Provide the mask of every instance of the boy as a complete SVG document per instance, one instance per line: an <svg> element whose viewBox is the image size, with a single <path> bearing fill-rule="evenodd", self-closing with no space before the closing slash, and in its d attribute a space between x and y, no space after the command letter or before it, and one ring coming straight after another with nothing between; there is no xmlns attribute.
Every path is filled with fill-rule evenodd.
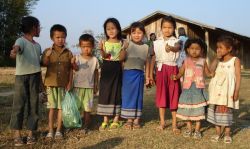
<svg viewBox="0 0 250 149"><path fill-rule="evenodd" d="M10 54L10 58L16 59L16 65L15 92L13 102L11 119L10 124L10 128L15 131L14 138L14 146L22 146L24 143L20 131L22 128L23 121L26 102L28 104L28 108L27 127L29 131L27 139L27 144L35 144L35 139L32 133L37 129L38 121L38 110L39 88L41 71L40 64L41 47L38 43L33 40L33 37L39 37L40 31L40 24L38 19L31 16L26 17L22 18L21 29L24 34L23 36L17 39Z"/></svg>
<svg viewBox="0 0 250 149"><path fill-rule="evenodd" d="M62 113L61 104L64 97L66 91L70 90L71 86L72 78L73 72L72 74L71 60L73 56L70 50L65 47L65 40L67 35L67 31L65 27L59 24L55 24L50 30L50 35L51 39L53 42L53 44L51 48L47 48L43 53L42 59L43 63L47 68L47 70L45 78L45 85L47 89L48 98L49 118L49 132L46 137L50 139L62 139L63 137L61 130L62 128ZM56 110L57 112L57 127L55 135L54 133L53 125L54 121L54 114Z"/></svg>
<svg viewBox="0 0 250 149"><path fill-rule="evenodd" d="M94 47L94 44L95 40L92 35L87 34L83 34L79 39L79 45L81 49L81 54L75 56L72 60L73 69L75 70L74 79L74 91L77 98L77 101L79 110L83 112L83 119L84 123L82 132L85 134L88 132L90 121L90 112L92 111L93 105L93 94L97 93L98 84L97 86L98 78L98 73L99 65L98 60L96 57L92 56L92 51Z"/></svg>

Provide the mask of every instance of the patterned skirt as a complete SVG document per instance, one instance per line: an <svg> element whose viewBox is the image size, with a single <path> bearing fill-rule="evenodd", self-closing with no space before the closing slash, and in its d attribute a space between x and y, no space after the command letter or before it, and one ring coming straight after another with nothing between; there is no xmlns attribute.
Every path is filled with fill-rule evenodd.
<svg viewBox="0 0 250 149"><path fill-rule="evenodd" d="M123 73L122 95L122 100L121 117L128 119L129 118L133 119L138 118L140 118L142 114L143 103L143 99L144 79L144 72L140 70L124 70Z"/></svg>
<svg viewBox="0 0 250 149"><path fill-rule="evenodd" d="M203 90L205 89L196 88L196 84L194 83L192 83L191 87L188 89L183 89L182 93L180 97L178 107L177 114L176 116L181 119L184 120L189 120L196 121L200 120L205 119L205 108L207 104L207 93Z"/></svg>
<svg viewBox="0 0 250 149"><path fill-rule="evenodd" d="M100 115L111 116L120 115L121 109L121 95L122 75L122 67L121 62L117 61L109 61L103 60L103 63L101 69L100 88L98 104L97 109L97 114Z"/></svg>
<svg viewBox="0 0 250 149"><path fill-rule="evenodd" d="M231 108L225 107L227 106L215 105L209 105L207 117L207 121L213 124L221 126L231 126L233 122L233 109Z"/></svg>

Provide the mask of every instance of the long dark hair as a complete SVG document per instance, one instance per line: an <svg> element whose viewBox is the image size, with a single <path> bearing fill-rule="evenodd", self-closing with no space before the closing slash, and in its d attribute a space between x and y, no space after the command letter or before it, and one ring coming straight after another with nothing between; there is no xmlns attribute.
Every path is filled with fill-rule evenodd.
<svg viewBox="0 0 250 149"><path fill-rule="evenodd" d="M109 39L108 35L107 34L106 27L107 29L107 23L111 22L112 23L116 26L117 30L118 30L117 37L118 40L122 40L122 34L121 27L119 21L115 18L108 18L104 23L103 28L104 26L104 32L107 39Z"/></svg>
<svg viewBox="0 0 250 149"><path fill-rule="evenodd" d="M163 23L168 22L172 24L174 28L173 36L177 37L176 36L175 30L176 28L176 23L175 19L171 16L166 16L162 18L161 25L161 29L163 25Z"/></svg>

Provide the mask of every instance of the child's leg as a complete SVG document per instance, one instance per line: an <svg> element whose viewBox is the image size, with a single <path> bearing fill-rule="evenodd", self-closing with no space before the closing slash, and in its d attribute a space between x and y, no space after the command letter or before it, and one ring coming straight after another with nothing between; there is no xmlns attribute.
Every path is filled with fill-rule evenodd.
<svg viewBox="0 0 250 149"><path fill-rule="evenodd" d="M198 132L200 132L201 122L200 121L196 121L195 131Z"/></svg>
<svg viewBox="0 0 250 149"><path fill-rule="evenodd" d="M176 112L177 111L171 111L172 117L172 128L174 129L178 129L177 126Z"/></svg>
<svg viewBox="0 0 250 149"><path fill-rule="evenodd" d="M225 136L226 136L230 137L231 129L228 125L226 128L225 126Z"/></svg>
<svg viewBox="0 0 250 149"><path fill-rule="evenodd" d="M187 128L191 133L192 129L192 122L191 121L187 121L186 124L187 124Z"/></svg>
<svg viewBox="0 0 250 149"><path fill-rule="evenodd" d="M90 112L84 112L84 126L82 127L86 128L89 128L91 117Z"/></svg>
<svg viewBox="0 0 250 149"><path fill-rule="evenodd" d="M28 135L29 137L33 137L33 130L34 132L37 128L38 126L38 120L39 118L38 113L39 99L39 95L40 77L41 73L37 73L29 75L29 83L28 81L29 87L29 94L28 103L28 107L27 112L28 110L28 115L27 122L29 131L30 130Z"/></svg>
<svg viewBox="0 0 250 149"><path fill-rule="evenodd" d="M119 120L119 116L116 115L113 120L113 122L118 122Z"/></svg>
<svg viewBox="0 0 250 149"><path fill-rule="evenodd" d="M216 125L215 127L216 129L216 135L221 136L221 132L222 134L221 130L221 126Z"/></svg>
<svg viewBox="0 0 250 149"><path fill-rule="evenodd" d="M104 123L108 123L109 121L109 117L108 116L104 116L104 120L103 121Z"/></svg>
<svg viewBox="0 0 250 149"><path fill-rule="evenodd" d="M49 133L53 133L54 129L53 131L54 127L53 129L54 119L54 112L55 112L53 108L50 108L49 111L49 125L48 123L49 127Z"/></svg>
<svg viewBox="0 0 250 149"><path fill-rule="evenodd" d="M58 109L57 113L58 111L57 116L57 128L56 132L61 132L62 126L62 111L63 110L59 109Z"/></svg>
<svg viewBox="0 0 250 149"><path fill-rule="evenodd" d="M163 129L165 126L165 114L166 108L159 108L160 124Z"/></svg>

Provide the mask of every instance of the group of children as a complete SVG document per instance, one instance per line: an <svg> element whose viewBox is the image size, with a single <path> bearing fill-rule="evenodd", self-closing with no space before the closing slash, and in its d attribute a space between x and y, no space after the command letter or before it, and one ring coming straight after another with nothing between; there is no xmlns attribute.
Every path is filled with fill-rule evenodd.
<svg viewBox="0 0 250 149"><path fill-rule="evenodd" d="M49 131L46 137L49 138L62 139L62 111L61 104L64 98L65 92L72 91L76 96L76 102L80 112L82 112L84 122L82 128L83 133L87 133L89 129L90 119L90 113L93 109L93 101L94 95L99 91L99 96L97 108L97 114L103 116L103 121L99 129L101 131L108 129L118 129L121 125L118 120L121 117L127 120L123 126L127 129L137 129L141 128L141 120L143 105L143 99L144 85L150 87L156 84L156 105L159 109L160 123L158 130L163 130L166 128L165 119L165 112L167 107L171 110L172 118L172 129L174 134L180 134L180 130L177 126L177 117L187 122L187 130L182 134L186 137L202 138L200 130L201 120L206 118L210 122L214 124L216 128L216 135L212 137L212 141L218 142L222 136L223 128L225 127L225 133L224 142L229 143L233 142L230 136L230 126L233 120L233 109L238 109L239 105L238 101L240 82L240 60L231 54L235 49L235 44L233 38L226 36L222 36L217 43L217 57L211 64L210 68L206 62L206 44L200 39L188 39L185 44L184 49L187 56L180 67L177 66L177 61L181 47L179 40L175 37L176 21L170 16L163 17L161 23L162 37L154 41L150 52L149 46L143 42L146 32L143 24L139 22L132 23L130 27L130 41L122 40L122 33L120 24L118 20L114 18L107 19L104 24L104 32L106 36L106 40L100 41L98 48L104 61L100 66L98 60L92 53L95 46L95 39L90 34L83 34L79 39L80 54L73 55L69 49L65 46L67 31L64 26L57 24L53 26L50 31L50 35L53 45L42 53L40 45L32 39L39 36L40 30L39 20L30 16L23 18L21 28L24 35L17 40L11 51L11 57L16 59L16 74L15 93L13 103L13 109L10 126L15 131L14 142L16 146L20 146L24 144L20 131L22 127L25 103L28 103L28 125L29 133L27 139L27 144L34 144L35 140L33 132L37 129L38 115L38 98L41 73L40 63L47 68L44 83L48 97L49 119ZM207 96L205 89L205 75L212 78L209 87L209 96ZM57 127L54 133L54 117L57 113ZM194 133L192 127L192 121L196 121ZM101 68L100 83L98 83L99 77L99 68ZM156 64L156 79L154 79L154 70ZM206 108L209 103L208 113L206 117ZM184 78L181 86L180 77Z"/></svg>

